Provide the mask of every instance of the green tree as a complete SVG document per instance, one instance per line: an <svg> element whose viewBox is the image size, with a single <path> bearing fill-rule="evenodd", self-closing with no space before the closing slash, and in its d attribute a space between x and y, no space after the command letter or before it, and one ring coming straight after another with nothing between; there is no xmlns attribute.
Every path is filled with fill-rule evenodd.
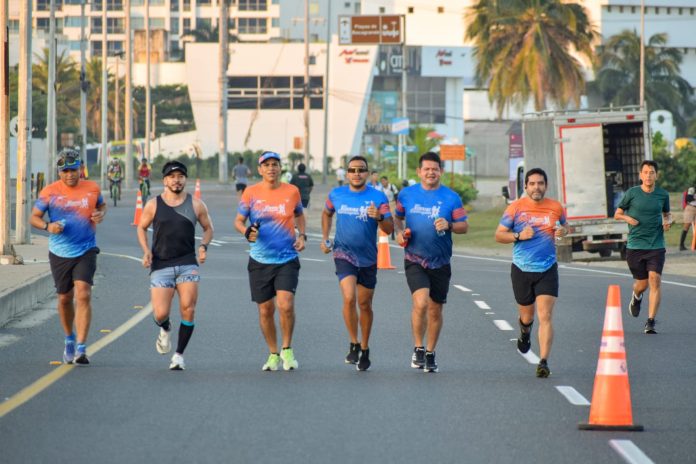
<svg viewBox="0 0 696 464"><path fill-rule="evenodd" d="M204 25L188 32L181 37L184 39L188 39L191 41L201 43L212 43L219 42L219 29L217 25L211 28L209 25ZM228 42L238 42L238 37L228 32Z"/></svg>
<svg viewBox="0 0 696 464"><path fill-rule="evenodd" d="M680 74L680 65L683 59L680 49L666 47L668 35L663 33L651 36L645 48L645 99L647 108L651 111L661 109L669 110L673 114L678 131L683 134L688 127L684 114L692 112L694 105L692 99L693 89ZM640 51L640 37L633 31L626 30L613 36L602 46L598 49L598 68L596 80L591 86L592 90L597 92L602 100L602 105L639 105Z"/></svg>
<svg viewBox="0 0 696 464"><path fill-rule="evenodd" d="M490 101L496 105L499 117L511 104L521 109L531 98L537 111L546 109L548 99L564 109L571 103L578 107L585 87L581 63L575 58L574 53L591 62L594 58L591 45L598 35L591 25L585 9L578 3L567 3L561 0L478 0L466 15L467 27L465 37L474 43L474 54L477 60L476 69L476 78L479 85L488 85Z"/></svg>
<svg viewBox="0 0 696 464"><path fill-rule="evenodd" d="M671 192L681 192L689 187L696 185L696 150L691 146L687 146L674 155L670 151L668 146L661 133L657 132L652 139L652 149L653 159L658 163L659 169L659 177L658 182L661 187Z"/></svg>

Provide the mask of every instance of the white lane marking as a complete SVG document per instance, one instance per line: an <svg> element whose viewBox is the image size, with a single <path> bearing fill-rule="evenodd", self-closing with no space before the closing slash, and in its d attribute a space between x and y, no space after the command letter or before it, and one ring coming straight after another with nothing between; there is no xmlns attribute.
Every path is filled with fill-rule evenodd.
<svg viewBox="0 0 696 464"><path fill-rule="evenodd" d="M215 240L211 240L211 241L209 244L209 245L218 247L222 246L222 244ZM195 239L200 240L202 240L202 237L198 236L195 236ZM223 242L221 243L226 243L224 242Z"/></svg>
<svg viewBox="0 0 696 464"><path fill-rule="evenodd" d="M320 259L308 258L302 257L301 259L302 261L306 261L323 262L327 260Z"/></svg>
<svg viewBox="0 0 696 464"><path fill-rule="evenodd" d="M513 330L512 326L505 320L494 320L493 323L497 326L499 330L505 331L509 331Z"/></svg>
<svg viewBox="0 0 696 464"><path fill-rule="evenodd" d="M540 359L534 352L530 350L526 353L522 353L518 351L518 352L529 364L533 364L534 365L539 363Z"/></svg>
<svg viewBox="0 0 696 464"><path fill-rule="evenodd" d="M556 386L556 388L571 404L581 406L589 406L590 402L575 389L570 386Z"/></svg>
<svg viewBox="0 0 696 464"><path fill-rule="evenodd" d="M134 256L125 255L114 253L105 252L101 252L101 254L109 256L118 257L133 260L142 263L142 258L132 257Z"/></svg>
<svg viewBox="0 0 696 464"><path fill-rule="evenodd" d="M212 239L214 240L211 240L211 243L225 244L229 243L229 242L221 240L216 239Z"/></svg>
<svg viewBox="0 0 696 464"><path fill-rule="evenodd" d="M480 296L480 294L476 293L472 293L472 296Z"/></svg>
<svg viewBox="0 0 696 464"><path fill-rule="evenodd" d="M485 312L486 315L493 315L496 313L492 312Z"/></svg>
<svg viewBox="0 0 696 464"><path fill-rule="evenodd" d="M466 287L459 285L455 285L453 286L463 292L471 292L471 290Z"/></svg>
<svg viewBox="0 0 696 464"><path fill-rule="evenodd" d="M621 439L614 439L609 441L610 446L627 462L631 464L653 464L654 462L637 447L631 440Z"/></svg>
<svg viewBox="0 0 696 464"><path fill-rule="evenodd" d="M484 301L480 300L475 300L474 303L481 309L491 309L489 305Z"/></svg>
<svg viewBox="0 0 696 464"><path fill-rule="evenodd" d="M13 343L20 340L20 337L15 335L9 334L0 334L0 348L11 345Z"/></svg>

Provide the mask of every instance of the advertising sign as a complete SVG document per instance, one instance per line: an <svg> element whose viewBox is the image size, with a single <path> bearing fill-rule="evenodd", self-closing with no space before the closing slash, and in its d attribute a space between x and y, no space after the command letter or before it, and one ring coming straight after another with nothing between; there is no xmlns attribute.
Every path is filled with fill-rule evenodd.
<svg viewBox="0 0 696 464"><path fill-rule="evenodd" d="M466 154L465 145L440 145L440 157L442 161L462 161L466 159Z"/></svg>
<svg viewBox="0 0 696 464"><path fill-rule="evenodd" d="M469 84L473 85L474 81L475 65L473 58L473 47L443 47L423 46L421 52L421 75L431 77L456 77L465 79L465 84Z"/></svg>
<svg viewBox="0 0 696 464"><path fill-rule="evenodd" d="M401 44L404 40L404 23L403 16L399 15L357 15L355 16L339 16L339 23L338 32L340 45L361 44Z"/></svg>
<svg viewBox="0 0 696 464"><path fill-rule="evenodd" d="M392 91L373 91L370 98L365 125L365 134L391 134L391 125L392 119L398 115L399 97L399 93Z"/></svg>
<svg viewBox="0 0 696 464"><path fill-rule="evenodd" d="M393 118L391 126L391 133L399 135L408 135L409 131L409 119L401 117L402 118Z"/></svg>

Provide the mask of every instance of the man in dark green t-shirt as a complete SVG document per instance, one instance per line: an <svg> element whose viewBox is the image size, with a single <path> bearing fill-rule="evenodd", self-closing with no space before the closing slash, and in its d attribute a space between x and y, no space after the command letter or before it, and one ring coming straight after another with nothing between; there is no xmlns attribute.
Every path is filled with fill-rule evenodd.
<svg viewBox="0 0 696 464"><path fill-rule="evenodd" d="M639 174L642 184L628 190L617 207L614 218L628 223L629 229L627 248L627 262L634 279L633 291L629 306L629 312L634 317L639 317L642 295L648 287L650 288L649 301L649 313L644 332L648 334L655 334L655 318L658 311L661 297L661 275L665 260L665 249L664 232L669 230L672 222L671 218L668 191L656 186L658 174L658 164L651 160L644 160L641 165Z"/></svg>

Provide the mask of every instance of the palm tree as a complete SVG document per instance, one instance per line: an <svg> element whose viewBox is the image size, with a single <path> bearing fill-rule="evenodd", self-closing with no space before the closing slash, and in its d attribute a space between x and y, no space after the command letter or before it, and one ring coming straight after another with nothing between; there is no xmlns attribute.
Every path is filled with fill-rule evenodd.
<svg viewBox="0 0 696 464"><path fill-rule="evenodd" d="M203 43L214 43L219 42L219 28L217 25L212 28L206 24L193 30L191 30L182 36L183 39L189 39L194 42ZM228 42L237 42L237 36L228 32Z"/></svg>
<svg viewBox="0 0 696 464"><path fill-rule="evenodd" d="M685 79L680 76L680 65L682 61L682 53L678 49L665 47L669 37L665 32L650 37L645 48L645 94L646 106L651 110L664 109L672 112L677 126L682 133L686 128L687 123L683 115L692 111L694 103L691 99L694 90ZM626 30L609 38L607 42L598 49L599 67L595 80L590 87L599 94L603 105L639 105L640 38L635 31Z"/></svg>
<svg viewBox="0 0 696 464"><path fill-rule="evenodd" d="M86 76L89 86L87 93L87 116L88 138L92 140L101 140L101 92L102 70L101 57L93 56L85 65ZM107 87L108 91L107 100L107 119L113 119L113 75L107 71ZM110 132L113 128L113 121L106 124Z"/></svg>
<svg viewBox="0 0 696 464"><path fill-rule="evenodd" d="M466 39L474 42L474 54L477 58L476 77L479 86L488 84L490 101L496 105L499 117L510 104L522 108L531 98L537 111L547 108L547 99L564 109L571 103L578 107L585 86L582 65L574 55L578 55L591 63L594 57L591 45L598 35L590 23L584 8L577 3L566 3L561 0L479 0L466 15L467 26Z"/></svg>

